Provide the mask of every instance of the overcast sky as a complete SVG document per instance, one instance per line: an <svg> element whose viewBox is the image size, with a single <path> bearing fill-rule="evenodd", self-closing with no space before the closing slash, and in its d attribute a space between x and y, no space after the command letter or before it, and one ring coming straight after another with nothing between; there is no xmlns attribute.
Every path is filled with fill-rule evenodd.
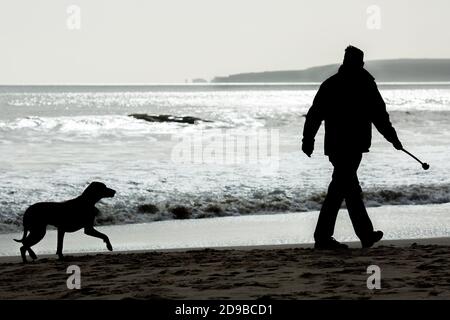
<svg viewBox="0 0 450 320"><path fill-rule="evenodd" d="M450 0L389 0L385 1L347 0L311 1L291 0L59 0L0 0L0 84L79 83L140 83L183 82L189 78L209 78L242 72L299 69L341 61L344 49L348 43L358 46L366 52L366 59L405 58L450 58ZM79 7L80 15L70 9L71 4ZM370 5L378 5L376 9L367 11Z"/></svg>

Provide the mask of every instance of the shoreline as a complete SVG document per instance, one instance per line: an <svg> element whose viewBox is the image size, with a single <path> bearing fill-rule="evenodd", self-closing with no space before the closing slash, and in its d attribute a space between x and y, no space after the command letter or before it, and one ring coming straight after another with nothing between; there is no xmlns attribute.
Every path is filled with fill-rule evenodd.
<svg viewBox="0 0 450 320"><path fill-rule="evenodd" d="M171 220L140 224L134 224L96 227L99 231L108 235L115 251L124 252L175 249L220 248L260 247L261 246L310 244L314 243L313 234L318 215L317 211L310 212L282 213L267 215L253 215L199 219ZM367 209L376 230L382 230L384 234L384 240L443 238L450 237L450 217L448 213L450 209L450 203L435 205L394 206L371 207ZM106 251L106 247L101 240L87 236L81 231L66 234L64 245L64 254L95 252L101 253ZM347 213L344 208L338 216L334 237L342 242L349 242L358 241ZM0 257L18 255L20 245L11 239L16 238L21 238L22 233L0 234ZM56 250L56 230L48 230L46 236L33 249L38 256L48 254L53 255Z"/></svg>

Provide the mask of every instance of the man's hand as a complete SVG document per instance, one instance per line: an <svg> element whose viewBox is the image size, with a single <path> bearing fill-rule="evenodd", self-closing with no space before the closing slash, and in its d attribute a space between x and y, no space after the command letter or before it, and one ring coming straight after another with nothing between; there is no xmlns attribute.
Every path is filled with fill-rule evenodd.
<svg viewBox="0 0 450 320"><path fill-rule="evenodd" d="M398 140L400 139L396 139L396 140L392 142L393 145L395 149L400 150L404 149L403 148L402 143Z"/></svg>
<svg viewBox="0 0 450 320"><path fill-rule="evenodd" d="M314 140L310 141L306 140L303 139L302 147L302 151L309 157L311 157L312 154L314 149Z"/></svg>

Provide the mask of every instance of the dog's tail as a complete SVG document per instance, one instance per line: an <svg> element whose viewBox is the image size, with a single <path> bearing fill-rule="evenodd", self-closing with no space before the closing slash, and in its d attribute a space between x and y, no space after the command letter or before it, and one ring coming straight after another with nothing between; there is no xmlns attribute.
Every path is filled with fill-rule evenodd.
<svg viewBox="0 0 450 320"><path fill-rule="evenodd" d="M17 242L22 243L26 237L26 236L28 232L28 231L25 227L24 230L22 239L12 239Z"/></svg>

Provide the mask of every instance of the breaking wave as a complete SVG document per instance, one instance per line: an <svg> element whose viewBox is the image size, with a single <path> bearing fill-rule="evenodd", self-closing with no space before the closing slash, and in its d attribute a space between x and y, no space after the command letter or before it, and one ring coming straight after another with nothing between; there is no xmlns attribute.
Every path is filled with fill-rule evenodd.
<svg viewBox="0 0 450 320"><path fill-rule="evenodd" d="M97 225L104 225L138 223L177 219L192 219L259 214L269 214L291 212L303 212L319 210L326 195L326 191L302 196L302 190L293 190L287 191L281 190L261 191L260 190L240 196L224 194L219 196L184 194L179 194L176 198L158 202L144 201L130 198L116 200L111 200L112 205L101 203L97 205L102 212L97 218ZM368 207L373 207L385 205L409 205L450 203L450 185L409 185L390 189L374 188L364 191L364 201ZM11 215L3 215L0 210L0 233L13 232L21 229L22 212Z"/></svg>
<svg viewBox="0 0 450 320"><path fill-rule="evenodd" d="M161 133L172 133L184 127L189 128L190 124L186 123L166 122L150 122L125 115L101 115L99 116L42 117L34 116L20 118L10 121L0 121L0 133L9 134L13 131L18 131L22 132L26 131L52 134L87 135L93 136L117 134L124 135L138 135ZM233 127L237 124L221 121L216 121L212 122L200 122L194 126L198 129L223 128Z"/></svg>

